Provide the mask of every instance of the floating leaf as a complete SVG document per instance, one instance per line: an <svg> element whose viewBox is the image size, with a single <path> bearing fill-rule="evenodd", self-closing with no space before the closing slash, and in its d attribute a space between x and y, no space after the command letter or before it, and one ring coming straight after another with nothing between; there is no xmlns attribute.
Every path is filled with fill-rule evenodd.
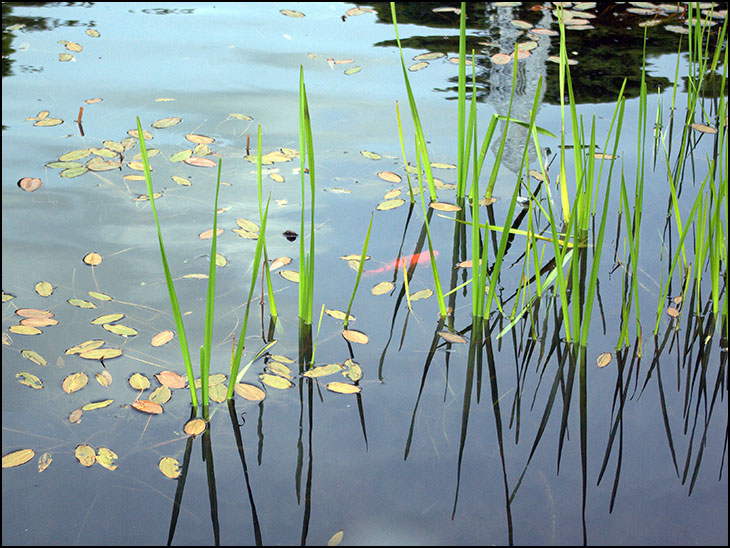
<svg viewBox="0 0 730 548"><path fill-rule="evenodd" d="M381 179L393 183L399 183L403 180L399 175L393 172L387 171L382 171L377 173L377 176Z"/></svg>
<svg viewBox="0 0 730 548"><path fill-rule="evenodd" d="M443 52L428 52L430 53L425 53L414 56L412 60L419 61L433 60L445 57L447 55Z"/></svg>
<svg viewBox="0 0 730 548"><path fill-rule="evenodd" d="M89 160L86 165L86 169L95 172L109 171L121 168L123 162L110 160L106 161L101 158L96 157Z"/></svg>
<svg viewBox="0 0 730 548"><path fill-rule="evenodd" d="M171 479L176 479L181 475L181 471L179 468L179 461L171 457L164 457L159 461L158 467L162 473L162 474Z"/></svg>
<svg viewBox="0 0 730 548"><path fill-rule="evenodd" d="M325 309L325 313L334 318L338 320L344 320L346 316L346 313L342 311L338 310L330 309ZM351 313L348 321L355 321L355 318Z"/></svg>
<svg viewBox="0 0 730 548"><path fill-rule="evenodd" d="M452 333L448 331L441 331L437 333L440 337L451 343L465 343L468 341L459 335Z"/></svg>
<svg viewBox="0 0 730 548"><path fill-rule="evenodd" d="M454 164L451 164L439 162L431 162L431 167L435 169L455 169L458 167Z"/></svg>
<svg viewBox="0 0 730 548"><path fill-rule="evenodd" d="M343 366L342 375L348 378L354 382L360 380L362 377L362 370L358 363L355 362L351 359L349 359L344 362Z"/></svg>
<svg viewBox="0 0 730 548"><path fill-rule="evenodd" d="M98 299L98 300L107 301L113 300L111 296L102 293L91 291L87 293L92 297Z"/></svg>
<svg viewBox="0 0 730 548"><path fill-rule="evenodd" d="M276 269L291 263L292 259L291 257L282 256L275 259L271 262L270 267L270 271L276 270Z"/></svg>
<svg viewBox="0 0 730 548"><path fill-rule="evenodd" d="M42 185L42 181L38 178L25 177L20 179L17 183L18 187L27 192L32 192L38 189Z"/></svg>
<svg viewBox="0 0 730 548"><path fill-rule="evenodd" d="M284 364L276 361L271 361L267 364L267 368L269 372L276 374L285 378L291 378L291 369Z"/></svg>
<svg viewBox="0 0 730 548"><path fill-rule="evenodd" d="M133 408L141 412L152 414L162 414L163 410L162 406L159 404L149 400L137 400L131 403Z"/></svg>
<svg viewBox="0 0 730 548"><path fill-rule="evenodd" d="M136 139L139 139L138 129L127 130L127 134L132 137ZM151 133L145 130L143 130L143 135L146 141L147 140L152 140L154 137Z"/></svg>
<svg viewBox="0 0 730 548"><path fill-rule="evenodd" d="M386 200L380 203L375 208L382 211L387 210L391 210L401 206L405 204L405 200L401 198L392 199Z"/></svg>
<svg viewBox="0 0 730 548"><path fill-rule="evenodd" d="M108 399L103 401L95 402L91 402L81 407L82 411L86 411L98 409L106 407L112 403L113 403L113 399Z"/></svg>
<svg viewBox="0 0 730 548"><path fill-rule="evenodd" d="M509 55L501 52L495 54L491 56L491 61L495 64L500 65L504 65L510 63L513 58Z"/></svg>
<svg viewBox="0 0 730 548"><path fill-rule="evenodd" d="M243 229L237 228L235 228L231 230L233 231L243 238L255 240L258 239L258 232L254 232Z"/></svg>
<svg viewBox="0 0 730 548"><path fill-rule="evenodd" d="M277 173L269 173L269 178L275 182L280 183L286 182L283 176Z"/></svg>
<svg viewBox="0 0 730 548"><path fill-rule="evenodd" d="M283 15L294 18L300 18L305 16L303 13L295 10L287 9L282 9L278 11Z"/></svg>
<svg viewBox="0 0 730 548"><path fill-rule="evenodd" d="M51 318L43 317L34 317L30 318L25 318L19 322L24 326L42 327L56 325L59 323L57 320Z"/></svg>
<svg viewBox="0 0 730 548"><path fill-rule="evenodd" d="M343 367L338 363L333 363L312 368L303 373L303 376L311 378L315 378L319 377L333 374L341 371Z"/></svg>
<svg viewBox="0 0 730 548"><path fill-rule="evenodd" d="M48 282L42 281L44 282L38 282L35 286L35 290L37 294L43 297L49 297L53 292L53 286Z"/></svg>
<svg viewBox="0 0 730 548"><path fill-rule="evenodd" d="M236 221L238 226L243 229L248 231L255 232L259 232L259 226L254 222L247 219L239 218Z"/></svg>
<svg viewBox="0 0 730 548"><path fill-rule="evenodd" d="M264 373L259 375L261 382L265 384L274 388L282 389L286 389L292 387L292 383L288 380L280 376L271 374Z"/></svg>
<svg viewBox="0 0 730 548"><path fill-rule="evenodd" d="M428 67L429 63L425 61L420 61L408 67L408 70L412 72L418 71L424 69Z"/></svg>
<svg viewBox="0 0 730 548"><path fill-rule="evenodd" d="M366 344L369 340L368 336L364 333L360 331L356 330L344 329L341 335L347 340L351 342L362 344Z"/></svg>
<svg viewBox="0 0 730 548"><path fill-rule="evenodd" d="M350 68L349 68L344 71L345 76L346 75L350 75L355 74L361 71L362 69L362 67L358 66Z"/></svg>
<svg viewBox="0 0 730 548"><path fill-rule="evenodd" d="M370 290L373 295L381 295L389 292L395 287L393 283L389 281L385 281L377 284Z"/></svg>
<svg viewBox="0 0 730 548"><path fill-rule="evenodd" d="M96 308L96 305L90 301L86 301L83 299L68 299L66 302L71 305L76 306L80 308Z"/></svg>
<svg viewBox="0 0 730 548"><path fill-rule="evenodd" d="M433 291L427 288L422 290L418 291L410 296L410 298L411 302L427 298L433 295Z"/></svg>
<svg viewBox="0 0 730 548"><path fill-rule="evenodd" d="M154 335L151 341L151 345L154 347L158 347L163 345L171 341L174 337L174 332L170 330L164 330Z"/></svg>
<svg viewBox="0 0 730 548"><path fill-rule="evenodd" d="M184 432L189 435L198 435L204 432L207 427L206 421L200 418L194 418L187 422L184 426Z"/></svg>
<svg viewBox="0 0 730 548"><path fill-rule="evenodd" d="M22 384L35 389L41 389L43 386L42 382L40 378L28 372L21 371L14 376L21 379L18 381Z"/></svg>
<svg viewBox="0 0 730 548"><path fill-rule="evenodd" d="M98 349L83 351L79 353L79 357L90 360L106 360L110 359L115 358L122 355L122 350L115 348L98 348Z"/></svg>
<svg viewBox="0 0 730 548"><path fill-rule="evenodd" d="M110 373L106 369L101 372L96 374L95 377L98 383L103 386L106 387L110 386L112 382L112 378Z"/></svg>
<svg viewBox="0 0 730 548"><path fill-rule="evenodd" d="M103 340L88 340L66 350L65 352L67 355L72 354L76 354L87 351L93 350L103 346L104 342Z"/></svg>
<svg viewBox="0 0 730 548"><path fill-rule="evenodd" d="M125 337L130 337L135 336L139 333L134 329L129 327L121 324L108 324L108 323L101 326L106 330L115 334Z"/></svg>
<svg viewBox="0 0 730 548"><path fill-rule="evenodd" d="M201 239L212 239L213 231L213 229L211 228L200 233L198 236ZM218 228L215 235L219 236L224 233L224 229Z"/></svg>
<svg viewBox="0 0 730 548"><path fill-rule="evenodd" d="M81 409L75 409L69 416L69 422L73 424L79 423L81 419L83 413Z"/></svg>
<svg viewBox="0 0 730 548"><path fill-rule="evenodd" d="M162 405L166 403L171 399L172 393L169 387L165 386L161 386L157 388L150 394L149 399L151 401Z"/></svg>
<svg viewBox="0 0 730 548"><path fill-rule="evenodd" d="M35 456L35 452L31 449L22 449L7 454L2 457L2 468L9 468L19 466L31 460Z"/></svg>
<svg viewBox="0 0 730 548"><path fill-rule="evenodd" d="M173 175L171 178L175 183L181 186L191 186L192 184L188 179L178 176Z"/></svg>
<svg viewBox="0 0 730 548"><path fill-rule="evenodd" d="M264 391L257 387L257 386L246 383L238 383L234 385L234 391L240 396L248 400L253 401L260 401L264 399L266 395Z"/></svg>
<svg viewBox="0 0 730 548"><path fill-rule="evenodd" d="M225 374L219 373L220 374L209 375L209 387L219 384L225 381L227 377ZM195 381L195 387L200 389L202 385L200 378L196 378Z"/></svg>
<svg viewBox="0 0 730 548"><path fill-rule="evenodd" d="M145 376L140 373L135 373L131 375L128 381L131 387L136 390L144 391L150 387L150 380Z"/></svg>
<svg viewBox="0 0 730 548"><path fill-rule="evenodd" d="M431 202L428 206L434 209L441 211L449 212L460 211L461 207L457 205L449 203L443 202Z"/></svg>
<svg viewBox="0 0 730 548"><path fill-rule="evenodd" d="M99 325L107 323L111 323L117 321L121 319L125 316L123 313L111 313L113 314L108 314L98 317L90 322L91 324L95 325Z"/></svg>
<svg viewBox="0 0 730 548"><path fill-rule="evenodd" d="M360 150L361 153L365 158L373 160L379 160L383 157L379 154L364 150Z"/></svg>
<svg viewBox="0 0 730 548"><path fill-rule="evenodd" d="M218 164L216 162L208 158L203 157L191 156L191 157L184 159L184 163L198 167L214 167Z"/></svg>
<svg viewBox="0 0 730 548"><path fill-rule="evenodd" d="M88 29L84 32L86 32L86 34L92 37L100 37L100 33L97 30L93 29Z"/></svg>
<svg viewBox="0 0 730 548"><path fill-rule="evenodd" d="M186 384L186 378L172 371L166 370L154 375L161 384L168 387L172 389L177 389L184 388Z"/></svg>
<svg viewBox="0 0 730 548"><path fill-rule="evenodd" d="M329 390L337 393L346 394L353 394L358 393L362 390L360 387L350 384L338 381L334 381L327 384L326 387Z"/></svg>
<svg viewBox="0 0 730 548"><path fill-rule="evenodd" d="M63 178L74 178L84 174L88 171L88 167L82 166L80 167L76 167L63 170L59 175Z"/></svg>
<svg viewBox="0 0 730 548"><path fill-rule="evenodd" d="M85 466L88 467L92 466L96 460L96 454L94 450L91 446L84 444L79 444L75 450L75 456L80 463Z"/></svg>
<svg viewBox="0 0 730 548"><path fill-rule="evenodd" d="M27 359L37 364L37 365L46 366L47 364L46 360L38 353L32 350L21 350L21 355Z"/></svg>
<svg viewBox="0 0 730 548"><path fill-rule="evenodd" d="M229 115L230 117L244 121L253 121L254 118L248 115L239 113L230 113Z"/></svg>
<svg viewBox="0 0 730 548"><path fill-rule="evenodd" d="M295 283L299 283L299 275L298 271L290 270L284 270L279 272L280 276L287 280Z"/></svg>
<svg viewBox="0 0 730 548"><path fill-rule="evenodd" d="M66 393L70 394L79 390L83 388L88 382L88 378L86 374L82 372L77 372L67 376L63 381L61 386Z"/></svg>
<svg viewBox="0 0 730 548"><path fill-rule="evenodd" d="M16 315L23 317L51 317L55 315L48 310L37 309L31 308L22 308L15 311Z"/></svg>
<svg viewBox="0 0 730 548"><path fill-rule="evenodd" d="M113 470L117 469L117 467L114 463L118 458L117 454L113 451L105 447L99 447L97 451L96 459L99 464L106 469Z"/></svg>
<svg viewBox="0 0 730 548"><path fill-rule="evenodd" d="M673 318L675 318L679 316L679 310L676 308L671 306L669 307L668 307L666 311L669 316Z"/></svg>
<svg viewBox="0 0 730 548"><path fill-rule="evenodd" d="M713 134L717 133L717 129L714 128L704 124L698 123L692 123L691 126L695 130L700 132Z"/></svg>
<svg viewBox="0 0 730 548"><path fill-rule="evenodd" d="M80 52L84 49L83 48L80 44L73 42L66 42L65 45L66 49L73 52Z"/></svg>
<svg viewBox="0 0 730 548"><path fill-rule="evenodd" d="M607 366L610 362L612 358L612 354L609 352L603 352L598 356L597 361L597 366L600 368Z"/></svg>
<svg viewBox="0 0 730 548"><path fill-rule="evenodd" d="M8 329L11 333L27 335L35 335L42 334L41 330L37 328L32 326L16 325L11 325Z"/></svg>
<svg viewBox="0 0 730 548"><path fill-rule="evenodd" d="M339 545L343 539L344 533L343 531L339 531L337 532L331 536L327 543L327 546L331 547Z"/></svg>
<svg viewBox="0 0 730 548"><path fill-rule="evenodd" d="M86 264L91 266L95 266L101 263L102 259L101 255L95 252L90 252L85 255L82 260Z"/></svg>
<svg viewBox="0 0 730 548"><path fill-rule="evenodd" d="M174 126L178 124L182 121L182 117L169 117L160 119L152 123L151 126L157 129L162 129Z"/></svg>
<svg viewBox="0 0 730 548"><path fill-rule="evenodd" d="M52 461L52 455L50 452L46 452L39 457L38 464L38 472L41 473L51 465Z"/></svg>

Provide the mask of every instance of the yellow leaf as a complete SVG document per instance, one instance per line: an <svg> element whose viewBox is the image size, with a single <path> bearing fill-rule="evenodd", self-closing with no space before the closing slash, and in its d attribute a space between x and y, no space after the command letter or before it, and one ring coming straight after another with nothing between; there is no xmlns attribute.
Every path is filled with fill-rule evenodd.
<svg viewBox="0 0 730 548"><path fill-rule="evenodd" d="M150 394L149 399L151 401L162 405L168 402L171 398L172 394L170 388L166 386L161 386L157 388Z"/></svg>
<svg viewBox="0 0 730 548"><path fill-rule="evenodd" d="M359 387L351 384L335 381L327 384L327 389L336 393L349 394L359 393L362 389Z"/></svg>
<svg viewBox="0 0 730 548"><path fill-rule="evenodd" d="M194 435L198 435L204 432L207 426L206 421L200 418L194 418L187 422L184 426L184 430L186 434L194 436Z"/></svg>
<svg viewBox="0 0 730 548"><path fill-rule="evenodd" d="M79 353L79 357L90 360L111 359L119 356L123 353L121 349L111 348L100 348L84 351Z"/></svg>
<svg viewBox="0 0 730 548"><path fill-rule="evenodd" d="M332 363L334 364L329 364L312 368L303 373L303 376L313 378L324 376L336 373L342 370L342 365L338 363Z"/></svg>
<svg viewBox="0 0 730 548"><path fill-rule="evenodd" d="M150 380L145 376L139 373L134 373L129 379L129 384L133 389L142 391L148 389L150 386Z"/></svg>
<svg viewBox="0 0 730 548"><path fill-rule="evenodd" d="M94 450L91 446L85 444L81 444L76 447L75 454L76 457L82 465L89 467L93 465L96 460L96 454Z"/></svg>
<svg viewBox="0 0 730 548"><path fill-rule="evenodd" d="M280 276L281 276L285 279L292 282L297 283L299 282L299 275L298 271L289 270L279 271Z"/></svg>
<svg viewBox="0 0 730 548"><path fill-rule="evenodd" d="M334 534L330 538L327 543L328 546L331 547L339 545L343 539L344 533L343 531L339 531Z"/></svg>
<svg viewBox="0 0 730 548"><path fill-rule="evenodd" d="M32 449L24 449L12 452L2 457L2 468L9 468L19 466L29 461L33 458L35 454Z"/></svg>
<svg viewBox="0 0 730 548"><path fill-rule="evenodd" d="M390 292L394 288L394 284L389 281L385 281L377 284L370 290L373 295L381 295Z"/></svg>
<svg viewBox="0 0 730 548"><path fill-rule="evenodd" d="M264 374L259 375L261 382L265 384L274 388L282 389L286 389L292 386L292 383L288 380L282 377L275 375L263 373Z"/></svg>
<svg viewBox="0 0 730 548"><path fill-rule="evenodd" d="M88 340L70 348L65 351L66 354L73 354L93 350L98 348L104 344L104 340Z"/></svg>
<svg viewBox="0 0 730 548"><path fill-rule="evenodd" d="M94 325L102 325L106 323L111 323L117 321L125 316L123 313L115 313L103 315L89 322Z"/></svg>
<svg viewBox="0 0 730 548"><path fill-rule="evenodd" d="M139 333L134 329L129 327L121 324L111 324L105 323L102 327L108 331L115 334L125 337L130 337L135 336Z"/></svg>
<svg viewBox="0 0 730 548"><path fill-rule="evenodd" d="M260 401L266 398L265 392L256 386L250 384L244 383L237 383L234 387L234 391L239 395L244 398L251 401Z"/></svg>
<svg viewBox="0 0 730 548"><path fill-rule="evenodd" d="M179 469L179 462L175 459L171 457L163 457L160 461L158 465L161 472L167 477L171 479L176 479L181 475L181 471Z"/></svg>
<svg viewBox="0 0 730 548"><path fill-rule="evenodd" d="M41 389L43 385L41 380L36 376L30 373L26 372L20 372L16 374L16 378L21 377L20 383L35 389Z"/></svg>
<svg viewBox="0 0 730 548"><path fill-rule="evenodd" d="M33 335L42 334L41 330L37 328L32 326L18 325L11 325L8 329L11 333L27 335Z"/></svg>
<svg viewBox="0 0 730 548"><path fill-rule="evenodd" d="M51 464L52 460L52 455L49 451L39 457L38 464L38 470L40 474Z"/></svg>
<svg viewBox="0 0 730 548"><path fill-rule="evenodd" d="M113 471L118 468L114 463L118 458L117 454L113 451L105 447L99 447L97 451L96 459L99 464L105 468Z"/></svg>
<svg viewBox="0 0 730 548"><path fill-rule="evenodd" d="M82 411L86 411L98 409L105 407L113 403L113 399L108 399L103 401L88 403L82 407Z"/></svg>
<svg viewBox="0 0 730 548"><path fill-rule="evenodd" d="M21 355L27 359L37 364L42 366L46 366L47 364L46 360L42 356L36 352L32 350L21 350Z"/></svg>
<svg viewBox="0 0 730 548"><path fill-rule="evenodd" d="M44 282L38 282L35 286L35 290L41 297L46 297L50 296L53 292L53 286L48 282L42 281Z"/></svg>
<svg viewBox="0 0 730 548"><path fill-rule="evenodd" d="M381 179L388 182L395 183L399 183L403 180L399 175L393 172L387 171L382 171L377 173L377 176Z"/></svg>
<svg viewBox="0 0 730 548"><path fill-rule="evenodd" d="M82 372L78 372L67 376L62 383L62 387L65 392L70 394L83 388L88 383L88 378L86 374Z"/></svg>
<svg viewBox="0 0 730 548"><path fill-rule="evenodd" d="M612 354L609 352L603 352L598 356L597 360L597 364L599 368L601 368L607 366L610 362L612 358Z"/></svg>

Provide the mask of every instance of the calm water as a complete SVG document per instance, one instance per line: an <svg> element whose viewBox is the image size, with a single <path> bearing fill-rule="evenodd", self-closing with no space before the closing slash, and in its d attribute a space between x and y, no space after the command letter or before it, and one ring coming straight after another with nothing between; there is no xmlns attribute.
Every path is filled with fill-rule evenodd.
<svg viewBox="0 0 730 548"><path fill-rule="evenodd" d="M664 317L656 341L652 335L662 274L677 228L665 228L669 195L662 153L654 159L648 138L640 278L643 356L636 358L637 343L617 354L622 274L613 255L625 260L625 231L617 239L618 193L613 191L598 298L591 325L583 414L563 345L551 344L564 330L553 318L554 301L545 301L538 313L540 334L532 340L526 323L497 340L505 321L493 316L493 334L483 348L478 374L469 365L469 345L441 342L436 296L414 302L411 314L402 295L402 274L389 271L363 278L353 305L354 327L369 335L368 345L347 344L335 319L324 316L315 357L318 365L354 358L364 370L359 396L334 394L323 386L300 378L291 390L269 388L262 404L235 397L235 423L225 403L211 405L210 436L189 441L181 429L190 416L189 391L175 390L162 415L149 417L128 407L139 394L126 381L135 371L150 377L166 369L184 373L176 340L158 348L149 345L153 334L173 328L155 231L144 182L125 180L129 167L68 178L44 165L71 151L123 140L139 118L161 154L151 159L167 253L174 276L207 273L210 242L197 238L210 224L216 170L169 162L170 155L190 146L185 134L209 135L223 160L219 250L229 263L218 270L212 373L227 373L232 337L240 332L255 242L233 233L238 217L258 221L255 166L245 160L247 136L262 127L264 153L282 147L299 149L297 122L299 71L303 66L312 119L317 170L315 316L321 307L346 310L356 276L341 256L360 253L371 213L375 212L367 268L375 269L425 248L422 206L375 211L393 185L376 177L379 170L404 174L395 105L400 105L409 160L414 161L408 103L388 4L367 4L375 12L346 16L354 4L118 3L7 5L3 6L2 291L15 297L3 305L2 454L31 447L36 457L20 467L3 470L3 544L163 544L172 536L172 544L323 544L340 530L345 544L721 544L728 542L726 341L715 334L703 350L695 340L698 321L687 314L676 332ZM568 48L580 63L571 69L586 125L595 116L603 144L621 81L628 77L625 127L619 152L631 193L637 164L636 127L643 30L623 8L587 10L598 15L591 29L570 31ZM411 3L398 6L399 27L408 66L416 55L438 50L448 54L410 75L433 162L456 163L456 66L446 59L458 55L458 15ZM527 38L514 19L557 30L551 12L473 3L469 9L469 46L477 48L480 134L493 113L506 114L512 80L512 65L495 66L488 57ZM558 134L560 127L557 66L558 37L541 36L529 59L520 61L513 117L527 120L539 77L544 80L537 124ZM263 179L272 200L267 236L269 257L291 256L298 271L298 245L280 234L300 227L299 161L275 165L284 183ZM667 127L679 36L661 26L650 28L647 58L650 130L659 100ZM297 287L275 274L273 282L281 317L273 352L298 360ZM181 278L175 282L193 349L202 342L206 281ZM495 214L503 219L519 165L525 135L511 133L497 180ZM713 150L713 136L693 137L694 162L683 176L682 207L686 216ZM88 339L102 339L125 353L105 364L114 381L104 388L93 377L105 368L64 351ZM431 225L443 285L448 287L454 263L454 221L432 214ZM18 308L50 309L60 323L35 336L10 333ZM113 449L119 457L115 471L79 465L73 450L81 443ZM517 240L504 265L500 295L507 302L520 278L522 241ZM453 328L471 340L471 295L461 289L454 300ZM116 311L140 334L125 339L89 323L98 316ZM264 323L257 300L248 325L247 356L263 346ZM156 467L162 456L185 460L189 449L185 481L166 479ZM72 395L61 391L61 381L76 370L89 375L89 385ZM89 298L89 290L113 296L90 311L73 306L66 299ZM87 403L114 398L110 407L85 412L80 423L71 425L68 414ZM414 270L410 293L435 285L425 264ZM44 387L36 391L17 382L21 370L40 376ZM64 124L34 128L32 117L45 110ZM29 194L16 185L22 177L39 177L43 186ZM397 288L387 295L370 295L373 284L394 279ZM174 128L152 129L150 123L173 115L183 118ZM58 61L67 50L61 40L82 45L72 61ZM437 169L434 174L447 185L457 182L454 169ZM53 295L41 298L33 289L40 280L53 284ZM34 350L48 362L44 367L23 357L21 350ZM259 361L243 379L255 384L266 363ZM81 261L92 250L104 258L93 270ZM599 370L595 360L602 351L614 353L610 365ZM54 461L40 474L36 461L48 451ZM680 84L675 107L683 113L686 85ZM285 17L279 9L299 10L304 18ZM545 138L540 142L556 151L560 140ZM452 203L454 190L444 189L438 197ZM170 176L186 177L192 185L177 185ZM686 54L680 55L680 74L687 74ZM588 438L582 455L581 419ZM378 153L381 160L367 159L360 151ZM177 489L182 489L181 508L175 511ZM549 407L555 378L558 395ZM484 164L491 170L495 147ZM126 165L137 147L124 152Z"/></svg>

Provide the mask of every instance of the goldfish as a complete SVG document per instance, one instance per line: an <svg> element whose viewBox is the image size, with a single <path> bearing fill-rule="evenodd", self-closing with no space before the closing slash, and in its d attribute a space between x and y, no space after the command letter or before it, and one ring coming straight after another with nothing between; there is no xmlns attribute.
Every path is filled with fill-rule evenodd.
<svg viewBox="0 0 730 548"><path fill-rule="evenodd" d="M427 251L422 252L406 256L401 256L380 268L371 270L363 271L363 274L370 275L393 270L397 268L402 268L402 264L407 263L407 268L409 268L415 264L425 264L430 262L430 253ZM434 257L438 257L439 253L437 250L433 250Z"/></svg>

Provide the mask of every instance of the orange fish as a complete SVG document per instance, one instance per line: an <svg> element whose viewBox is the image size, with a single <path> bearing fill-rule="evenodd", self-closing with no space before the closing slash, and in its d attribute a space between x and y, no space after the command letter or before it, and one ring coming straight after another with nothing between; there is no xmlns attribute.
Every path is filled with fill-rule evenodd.
<svg viewBox="0 0 730 548"><path fill-rule="evenodd" d="M425 264L430 262L430 254L427 250L426 251L406 256L402 256L388 263L384 266L380 268L372 270L363 271L363 275L370 275L382 272L390 271L400 267L403 263L408 262L407 267L408 269L414 264ZM437 250L433 250L434 257L438 257L439 253Z"/></svg>

